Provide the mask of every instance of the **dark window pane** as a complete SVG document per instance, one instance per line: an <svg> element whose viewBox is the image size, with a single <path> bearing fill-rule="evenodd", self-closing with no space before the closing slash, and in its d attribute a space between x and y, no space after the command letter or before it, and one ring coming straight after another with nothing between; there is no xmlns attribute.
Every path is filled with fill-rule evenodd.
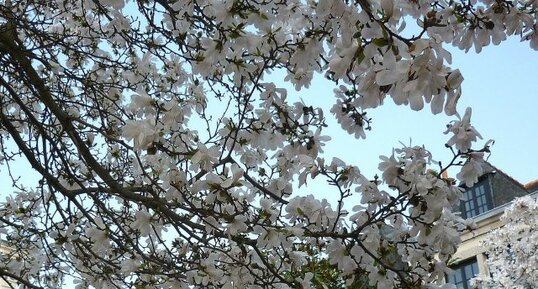
<svg viewBox="0 0 538 289"><path fill-rule="evenodd" d="M473 275L474 276L478 275L479 271L478 267L478 263L476 262L472 262L474 263L471 263Z"/></svg>
<svg viewBox="0 0 538 289"><path fill-rule="evenodd" d="M491 200L489 193L488 184L486 181L483 181L478 183L474 186L466 190L464 194L464 199L461 203L461 210L463 218L470 218L488 211L488 210L492 209Z"/></svg>
<svg viewBox="0 0 538 289"><path fill-rule="evenodd" d="M478 265L476 259L472 259L471 261L465 262L452 267L453 273L447 276L447 283L453 284L457 286L457 288L466 289L471 289L470 283L470 279L475 277L478 273Z"/></svg>
<svg viewBox="0 0 538 289"><path fill-rule="evenodd" d="M471 278L474 277L473 268L472 270L472 265L468 265L464 267L465 275L467 278Z"/></svg>
<svg viewBox="0 0 538 289"><path fill-rule="evenodd" d="M480 185L475 188L476 196L480 196L485 195L484 185Z"/></svg>
<svg viewBox="0 0 538 289"><path fill-rule="evenodd" d="M487 201L485 193L484 195L480 196L479 200L481 204L486 205L487 205Z"/></svg>
<svg viewBox="0 0 538 289"><path fill-rule="evenodd" d="M454 280L455 278L455 283L458 284L462 283L463 278L461 274L461 272L457 272L457 274L453 277L455 277ZM459 269L458 271L460 271Z"/></svg>

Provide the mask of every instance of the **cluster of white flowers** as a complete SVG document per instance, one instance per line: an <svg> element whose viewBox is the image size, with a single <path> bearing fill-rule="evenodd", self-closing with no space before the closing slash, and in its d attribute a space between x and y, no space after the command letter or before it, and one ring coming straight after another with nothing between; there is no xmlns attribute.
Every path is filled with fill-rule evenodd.
<svg viewBox="0 0 538 289"><path fill-rule="evenodd" d="M525 196L514 201L505 211L501 219L504 224L504 226L490 233L482 245L487 249L488 258L487 263L490 275L483 278L476 278L473 280L477 287L482 289L505 288L534 288L538 287L538 260L536 254L538 247L538 203L537 199L530 196Z"/></svg>
<svg viewBox="0 0 538 289"><path fill-rule="evenodd" d="M0 0L0 65L3 77L0 83L0 166L7 167L23 156L42 178L36 187L27 188L23 180L13 179L19 193L0 207L0 238L25 258L1 256L0 275L31 288L62 288L64 275L74 276L77 288L308 288L326 282L310 269L320 259L329 262L325 270L338 273L337 283L349 285L365 278L376 288L413 287L442 288L447 263L458 242L462 221L449 211L462 195L459 188L440 174L450 168L462 166L457 178L469 185L476 181L485 149L472 149L480 136L470 123L470 109L461 118L456 109L463 77L458 69L450 68L451 56L443 46L450 42L465 50L498 43L510 35L519 35L537 49L536 1L354 0L290 0L286 1L208 0L181 1L67 0L44 1ZM458 116L446 131L453 158L444 163L434 161L429 151L422 146L402 147L381 158L379 176L364 176L358 166L324 154L324 145L331 140L325 118L334 116L343 129L358 139L366 138L371 123L366 111L382 105L387 98L418 111L430 103L432 112ZM276 71L286 74L282 79L300 91L309 87L315 74L321 74L336 84L329 117L306 97L300 98L266 77ZM330 185L315 190L334 196L338 203L296 191L321 181ZM414 20L419 28L412 37L405 25Z"/></svg>

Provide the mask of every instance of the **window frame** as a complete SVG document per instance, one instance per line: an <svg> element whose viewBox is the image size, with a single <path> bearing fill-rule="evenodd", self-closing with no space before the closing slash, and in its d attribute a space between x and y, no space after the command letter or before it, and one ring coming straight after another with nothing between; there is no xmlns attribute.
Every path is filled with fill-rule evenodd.
<svg viewBox="0 0 538 289"><path fill-rule="evenodd" d="M485 178L477 183L473 186L469 188L465 188L464 199L460 201L460 211L463 218L470 218L475 217L488 211L493 209L493 204L490 186L489 185L488 178Z"/></svg>
<svg viewBox="0 0 538 289"><path fill-rule="evenodd" d="M469 259L450 267L453 271L452 275L447 274L445 277L447 283L455 285L459 289L474 289L470 284L470 280L480 274L480 270L478 264L478 259L475 257ZM452 281L451 279L456 279L456 275L460 276L462 280L466 281L461 283L456 284L456 280ZM471 276L467 276L468 273L466 268L469 267L473 275Z"/></svg>

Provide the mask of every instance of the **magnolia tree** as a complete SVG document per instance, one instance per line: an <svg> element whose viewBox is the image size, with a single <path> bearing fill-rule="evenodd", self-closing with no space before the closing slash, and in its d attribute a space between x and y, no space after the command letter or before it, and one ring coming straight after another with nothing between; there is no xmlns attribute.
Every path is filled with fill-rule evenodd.
<svg viewBox="0 0 538 289"><path fill-rule="evenodd" d="M470 109L460 117L456 109L463 78L458 69L450 69L451 55L442 46L451 44L465 50L496 44L514 34L538 48L535 1L426 1L311 0L265 1L64 0L50 1L0 0L0 170L11 175L14 191L0 208L0 236L5 250L0 256L0 278L27 288L57 288L69 285L78 288L306 288L324 281L315 266L330 266L327 271L350 286L358 277L379 288L442 287L447 261L455 250L463 224L449 209L461 196L460 190L439 174L451 167L462 167L457 177L468 185L476 181L485 147L471 148L479 135L470 124ZM363 175L356 165L321 153L326 141L326 117L335 117L343 130L361 140L371 126L365 111L381 105L388 99L420 111L428 103L433 113L444 112L458 119L448 125L448 143L454 158L436 163L424 147L403 147L381 158L379 177ZM329 113L309 104L309 98L298 99L317 73L334 82L334 94L323 97L334 104ZM329 182L322 194L335 196L335 204L313 195L296 193L312 179ZM38 173L41 179L34 186L11 173L15 162ZM286 74L282 82L267 81L269 72ZM291 84L298 92L286 91L284 83Z"/></svg>
<svg viewBox="0 0 538 289"><path fill-rule="evenodd" d="M538 202L534 197L526 196L515 201L505 212L501 219L506 224L501 228L490 233L484 244L488 255L488 265L491 275L483 279L477 277L475 280L478 287L483 289L504 288L527 289L534 288L538 288L538 259L536 255L538 247Z"/></svg>

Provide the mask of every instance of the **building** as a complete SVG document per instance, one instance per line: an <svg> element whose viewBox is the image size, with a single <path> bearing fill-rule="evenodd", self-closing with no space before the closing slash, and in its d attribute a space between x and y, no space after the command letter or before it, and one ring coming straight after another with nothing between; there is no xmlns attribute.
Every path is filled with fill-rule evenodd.
<svg viewBox="0 0 538 289"><path fill-rule="evenodd" d="M515 198L523 196L538 190L538 180L530 183L525 186L515 180L505 173L486 162L484 168L484 174L474 186L469 188L462 186L465 189L464 196L459 205L454 208L454 211L460 211L462 218L473 218L477 225L477 229L464 232L461 236L462 242L458 248L452 259L451 266L453 273L447 276L447 282L456 285L458 289L468 289L472 288L469 283L470 279L476 276L488 276L489 272L486 263L486 255L484 249L479 244L487 237L487 233L502 226L500 218L504 211Z"/></svg>
<svg viewBox="0 0 538 289"><path fill-rule="evenodd" d="M0 289L5 289L14 288L10 286L9 285L7 281L7 280L1 277L0 278ZM4 253L9 251L9 248L3 244L2 240L0 240L0 259L1 261Z"/></svg>

